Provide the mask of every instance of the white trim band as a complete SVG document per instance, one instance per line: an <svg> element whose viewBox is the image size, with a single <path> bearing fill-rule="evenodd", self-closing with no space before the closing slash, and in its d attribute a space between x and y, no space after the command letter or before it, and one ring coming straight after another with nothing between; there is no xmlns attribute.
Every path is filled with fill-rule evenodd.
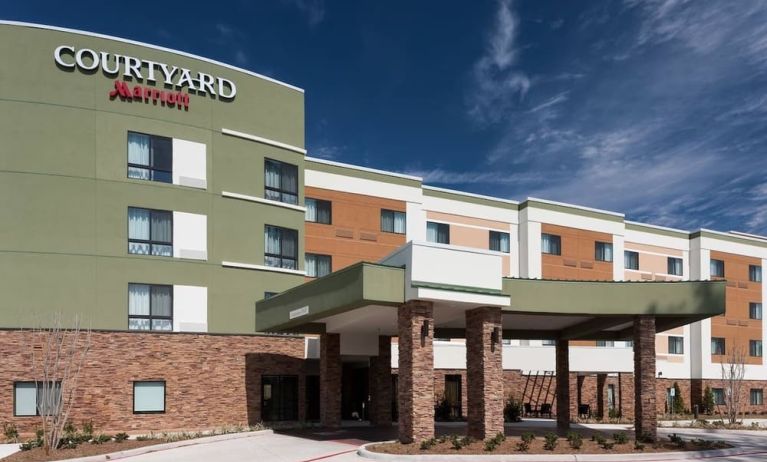
<svg viewBox="0 0 767 462"><path fill-rule="evenodd" d="M545 204L553 205L576 209L614 216L624 218L625 214L616 212L599 209L583 206L560 202L537 198L535 197L528 197L526 201L539 202Z"/></svg>
<svg viewBox="0 0 767 462"><path fill-rule="evenodd" d="M423 185L423 189L465 196L488 200L491 201L500 202L515 205L519 205L519 202L511 199L506 199L498 197L490 196L479 194L456 190L426 185Z"/></svg>
<svg viewBox="0 0 767 462"><path fill-rule="evenodd" d="M254 135L225 128L221 128L221 132L224 134L241 138L253 141L288 150L306 155L306 149L266 138L261 137Z"/></svg>
<svg viewBox="0 0 767 462"><path fill-rule="evenodd" d="M263 204L268 205L281 207L305 213L306 211L306 207L290 204L263 198L236 193L224 191L220 194L225 197L249 201Z"/></svg>
<svg viewBox="0 0 767 462"><path fill-rule="evenodd" d="M400 178L422 182L422 178L415 176L387 171L344 163L338 162L307 156L305 160L307 161L355 170L373 173ZM305 168L310 169L310 166Z"/></svg>
<svg viewBox="0 0 767 462"><path fill-rule="evenodd" d="M274 272L291 274L295 275L306 276L306 272L304 271L273 267L268 266L251 264L235 262L226 261L222 261L222 266L227 267L253 270Z"/></svg>

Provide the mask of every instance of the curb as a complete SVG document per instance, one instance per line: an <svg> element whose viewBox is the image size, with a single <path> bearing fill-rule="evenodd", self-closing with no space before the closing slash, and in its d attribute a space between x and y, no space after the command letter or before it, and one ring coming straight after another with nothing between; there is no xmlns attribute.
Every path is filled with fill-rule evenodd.
<svg viewBox="0 0 767 462"><path fill-rule="evenodd" d="M264 435L273 433L273 429L264 430L249 432L225 434L198 438L175 442L159 444L153 445L105 454L75 458L66 459L53 462L103 462L116 460L157 452L184 447L230 440L240 439Z"/></svg>
<svg viewBox="0 0 767 462"><path fill-rule="evenodd" d="M387 462L396 461L431 462L443 461L460 462L472 462L476 461L489 462L511 462L528 461L551 462L616 462L635 461L654 462L685 460L703 460L752 455L767 455L767 450L750 450L735 448L701 451L671 452L664 452L641 454L584 454L580 455L566 454L551 455L509 454L476 454L456 455L444 454L412 455L388 454L370 451L368 447L376 444L389 443L395 441L387 441L383 442L369 443L358 447L357 454L361 457L374 460Z"/></svg>

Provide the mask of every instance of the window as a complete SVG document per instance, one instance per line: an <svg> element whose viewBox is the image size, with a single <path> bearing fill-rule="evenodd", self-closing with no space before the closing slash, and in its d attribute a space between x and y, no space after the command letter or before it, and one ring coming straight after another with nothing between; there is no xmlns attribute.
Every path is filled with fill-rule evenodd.
<svg viewBox="0 0 767 462"><path fill-rule="evenodd" d="M761 389L751 389L750 392L750 404L753 405L762 405L764 404L763 397L763 390Z"/></svg>
<svg viewBox="0 0 767 462"><path fill-rule="evenodd" d="M317 278L325 276L332 272L332 260L331 256L306 253L305 258L305 265L307 276L312 277L317 277Z"/></svg>
<svg viewBox="0 0 767 462"><path fill-rule="evenodd" d="M166 256L173 257L173 217L172 212L168 211L151 210L142 208L128 207L128 253L142 255Z"/></svg>
<svg viewBox="0 0 767 462"><path fill-rule="evenodd" d="M173 295L173 288L169 285L154 285L130 283L128 287L128 324L130 330L143 330L172 331L173 327L172 317Z"/></svg>
<svg viewBox="0 0 767 462"><path fill-rule="evenodd" d="M724 261L715 259L710 259L710 277L725 277L725 266Z"/></svg>
<svg viewBox="0 0 767 462"><path fill-rule="evenodd" d="M133 413L165 413L165 381L137 381L133 383Z"/></svg>
<svg viewBox="0 0 767 462"><path fill-rule="evenodd" d="M712 391L714 399L714 403L717 405L724 405L725 403L725 398L724 389L720 388L713 388Z"/></svg>
<svg viewBox="0 0 767 462"><path fill-rule="evenodd" d="M725 354L725 345L723 337L711 337L711 355L721 355Z"/></svg>
<svg viewBox="0 0 767 462"><path fill-rule="evenodd" d="M406 230L406 216L405 212L394 211L383 209L381 211L381 231L386 232L400 234L405 234Z"/></svg>
<svg viewBox="0 0 767 462"><path fill-rule="evenodd" d="M760 340L749 340L749 355L753 357L762 357L762 341Z"/></svg>
<svg viewBox="0 0 767 462"><path fill-rule="evenodd" d="M639 269L639 256L638 252L632 251L624 251L624 269L637 270Z"/></svg>
<svg viewBox="0 0 767 462"><path fill-rule="evenodd" d="M264 298L265 300L273 297L277 295L279 293L275 292L266 291L265 293L264 291Z"/></svg>
<svg viewBox="0 0 767 462"><path fill-rule="evenodd" d="M597 340L596 342L596 346L599 347L614 347L614 341L601 340Z"/></svg>
<svg viewBox="0 0 767 462"><path fill-rule="evenodd" d="M545 340L542 340L542 345L545 346L556 346L556 340L547 339L543 339Z"/></svg>
<svg viewBox="0 0 767 462"><path fill-rule="evenodd" d="M130 178L168 183L172 183L172 138L144 134L132 132L128 132L128 177Z"/></svg>
<svg viewBox="0 0 767 462"><path fill-rule="evenodd" d="M510 237L509 233L494 231L489 231L489 250L507 253L511 252L510 251Z"/></svg>
<svg viewBox="0 0 767 462"><path fill-rule="evenodd" d="M726 348L725 339L723 338L712 337L711 342L711 355L722 355L726 354Z"/></svg>
<svg viewBox="0 0 767 462"><path fill-rule="evenodd" d="M561 255L561 237L556 235L548 234L543 233L542 236L541 252L545 254L557 255Z"/></svg>
<svg viewBox="0 0 767 462"><path fill-rule="evenodd" d="M668 336L668 354L684 354L684 346L683 337L675 336Z"/></svg>
<svg viewBox="0 0 767 462"><path fill-rule="evenodd" d="M450 228L448 224L431 222L427 222L427 241L430 242L445 244L450 244Z"/></svg>
<svg viewBox="0 0 767 462"><path fill-rule="evenodd" d="M762 270L761 266L753 265L749 265L749 280L752 282L762 282Z"/></svg>
<svg viewBox="0 0 767 462"><path fill-rule="evenodd" d="M683 276L683 261L681 258L669 257L668 256L667 263L668 268L667 273L670 275Z"/></svg>
<svg viewBox="0 0 767 462"><path fill-rule="evenodd" d="M749 318L755 320L761 320L762 318L762 303L752 302L750 303L749 304Z"/></svg>
<svg viewBox="0 0 767 462"><path fill-rule="evenodd" d="M265 265L271 267L283 268L296 270L298 267L298 232L295 230L267 225L265 227Z"/></svg>
<svg viewBox="0 0 767 462"><path fill-rule="evenodd" d="M262 407L261 405L262 419L265 421L289 421L298 419L298 376L272 376L264 375L262 378Z"/></svg>
<svg viewBox="0 0 767 462"><path fill-rule="evenodd" d="M612 243L596 242L595 245L595 260L600 261L609 262L613 262L613 247Z"/></svg>
<svg viewBox="0 0 767 462"><path fill-rule="evenodd" d="M60 404L61 396L61 382L48 382L47 386L42 382L31 382L14 382L14 416L26 416L51 415L55 413Z"/></svg>
<svg viewBox="0 0 767 462"><path fill-rule="evenodd" d="M331 224L332 216L332 206L330 201L307 198L305 199L306 211L305 221L323 224Z"/></svg>
<svg viewBox="0 0 767 462"><path fill-rule="evenodd" d="M292 204L298 204L298 169L296 165L289 164L269 159L265 159L265 198L276 201Z"/></svg>

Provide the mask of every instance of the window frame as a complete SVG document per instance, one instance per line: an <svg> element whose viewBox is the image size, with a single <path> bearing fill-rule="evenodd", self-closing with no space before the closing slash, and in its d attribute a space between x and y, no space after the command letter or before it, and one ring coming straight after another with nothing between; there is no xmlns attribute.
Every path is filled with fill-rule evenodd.
<svg viewBox="0 0 767 462"><path fill-rule="evenodd" d="M723 337L711 337L711 355L715 355L720 356L726 355L726 339ZM721 343L722 348L721 349L721 353L716 353L714 347L715 342L716 343Z"/></svg>
<svg viewBox="0 0 767 462"><path fill-rule="evenodd" d="M298 230L272 225L264 224L264 237L265 241L264 252L264 266L271 268L278 268L283 269L298 270L299 266L299 237ZM295 258L286 257L281 254L276 254L268 253L266 244L267 228L274 228L280 230L280 247L282 250L283 244L283 233L287 231L295 236ZM268 258L276 258L280 260L280 266L268 265ZM284 260L290 261L291 260L295 260L295 267L286 267L283 263Z"/></svg>
<svg viewBox="0 0 767 462"><path fill-rule="evenodd" d="M711 258L710 261L710 277L715 277L724 278L725 276L725 264L724 260L717 259ZM714 274L713 268L714 270L715 264L717 268L721 266L721 274ZM722 265L716 264L714 263L717 262L721 264Z"/></svg>
<svg viewBox="0 0 767 462"><path fill-rule="evenodd" d="M407 228L407 217L406 212L387 209L382 208L380 211L380 226L381 232L402 235L406 234ZM395 224L396 222L395 218L396 214L400 214L404 216L405 220L404 219L405 227L402 232L397 232ZM392 229L390 230L384 229L384 214L391 214L392 218Z"/></svg>
<svg viewBox="0 0 767 462"><path fill-rule="evenodd" d="M749 394L750 400L749 398L750 405L755 406L764 405L764 390L760 388L752 388L749 390ZM754 400L754 396L759 396L758 400ZM755 401L760 401L756 403Z"/></svg>
<svg viewBox="0 0 767 462"><path fill-rule="evenodd" d="M145 380L136 380L132 381L133 386L132 401L132 410L133 414L165 414L167 410L167 384L166 380L162 379L149 379ZM135 403L136 389L136 383L163 383L163 411L136 411Z"/></svg>
<svg viewBox="0 0 767 462"><path fill-rule="evenodd" d="M749 356L759 358L763 357L763 344L762 340L758 340L750 339L749 342ZM758 352L756 350L758 345ZM759 354L753 354L757 353Z"/></svg>
<svg viewBox="0 0 767 462"><path fill-rule="evenodd" d="M126 216L127 220L128 250L128 255L136 255L144 257L152 257L173 258L174 248L173 242L174 228L174 220L173 211L133 206L128 206L128 211ZM131 239L130 234L130 209L142 210L149 211L149 240L137 239ZM170 242L152 240L152 215L155 213L159 213L168 214L170 217ZM149 244L149 254L144 254L136 253L130 251L130 243L145 244ZM171 255L167 256L154 254L152 251L154 245L163 246L169 246L171 249Z"/></svg>
<svg viewBox="0 0 767 462"><path fill-rule="evenodd" d="M548 233L541 233L541 253L547 255L551 255L562 256L562 237L559 235ZM556 238L553 240L557 243L556 248L556 252L548 252L544 251L543 242L545 238L551 239L552 238Z"/></svg>
<svg viewBox="0 0 767 462"><path fill-rule="evenodd" d="M319 254L311 252L307 252L305 255L305 270L307 274L307 277L318 278L323 277L333 272L332 267L332 255L324 254ZM316 260L315 263L315 275L310 275L309 272L308 258L310 255L316 257L324 257L328 258L330 271L326 275L319 276L316 271Z"/></svg>
<svg viewBox="0 0 767 462"><path fill-rule="evenodd" d="M427 228L427 241L433 243L445 245L450 245L450 228L451 228L450 224L432 221L427 220L426 224ZM440 229L445 228L447 233L443 233L447 236L447 242L432 241L428 241L428 228L430 224L437 226L437 237L441 236L440 235Z"/></svg>
<svg viewBox="0 0 767 462"><path fill-rule="evenodd" d="M712 388L712 394L714 398L714 401L715 405L725 405L726 403L726 397L724 388ZM718 398L721 397L721 400Z"/></svg>
<svg viewBox="0 0 767 462"><path fill-rule="evenodd" d="M668 344L668 355L684 355L684 336L679 336L669 335L667 340ZM677 351L672 351L672 342L676 346L681 344L681 352ZM673 349L676 350L676 348Z"/></svg>
<svg viewBox="0 0 767 462"><path fill-rule="evenodd" d="M38 384L42 384L44 381L26 380L17 380L12 382L13 384L13 417L37 417L41 416L40 411ZM35 414L17 414L17 398L16 387L20 384L35 384ZM50 381L55 384L59 394L59 400L62 400L61 389L61 381L59 380Z"/></svg>
<svg viewBox="0 0 767 462"><path fill-rule="evenodd" d="M329 220L327 222L323 221L315 220L309 220L308 218L304 218L306 222L319 224L330 225L332 224L332 201L307 197L308 198L303 199L308 212L308 202L311 201L315 203L315 209L319 209L319 204L327 204ZM316 216L320 216L317 213Z"/></svg>
<svg viewBox="0 0 767 462"><path fill-rule="evenodd" d="M264 159L264 197L265 199L287 204L297 205L299 201L299 194L300 184L298 165L289 163L266 157ZM280 184L279 188L268 186L266 180L267 170L266 165L270 162L278 164L280 173ZM283 188L283 174L285 168L295 169L296 179L296 191L291 191ZM279 200L268 196L268 190L279 194ZM284 200L284 195L295 196L295 201L290 201Z"/></svg>
<svg viewBox="0 0 767 462"><path fill-rule="evenodd" d="M684 270L684 262L683 258L678 257L668 256L667 259L667 274L675 276L683 276ZM681 271L678 274L676 271L676 262L679 262L679 267Z"/></svg>
<svg viewBox="0 0 767 462"><path fill-rule="evenodd" d="M609 242L601 241L595 241L595 251L594 255L595 261L612 263L614 260L613 249L613 243ZM606 250L608 247L610 250L610 259L607 259ZM600 248L602 252L603 255L600 255Z"/></svg>
<svg viewBox="0 0 767 462"><path fill-rule="evenodd" d="M762 281L762 269L761 265L749 265L749 280L750 282L761 283Z"/></svg>
<svg viewBox="0 0 767 462"><path fill-rule="evenodd" d="M611 348L615 347L615 342L612 340L596 340L595 342L595 346L601 348Z"/></svg>
<svg viewBox="0 0 767 462"><path fill-rule="evenodd" d="M132 130L128 130L126 140L126 157L127 163L126 174L127 178L134 180L158 182L168 184L173 184L173 138L164 136L151 134ZM130 150L130 146L129 142L131 134L146 136L149 138L149 164L146 165L133 163L129 162ZM171 169L167 170L153 166L154 162L154 141L160 139L170 141L170 157ZM134 177L130 176L130 168L140 169L149 171L150 178L146 179ZM158 180L154 178L154 172L160 172L168 174L169 181Z"/></svg>
<svg viewBox="0 0 767 462"><path fill-rule="evenodd" d="M760 302L749 302L749 319L752 320L762 320L763 318L763 304ZM758 317L754 316L754 314L756 310L757 307L759 316Z"/></svg>
<svg viewBox="0 0 767 462"><path fill-rule="evenodd" d="M631 270L639 270L639 252L631 250L624 250L624 269ZM630 267L627 263L633 259L629 258L630 255L634 255L636 257L632 260L636 262L635 268L632 264Z"/></svg>
<svg viewBox="0 0 767 462"><path fill-rule="evenodd" d="M299 376L295 374L261 374L260 387L261 401L260 403L262 414L265 407L265 396L264 391L265 379L270 380L275 380L281 384L286 379L295 380L295 394L296 394L294 402L295 410L295 417L292 415L287 418L280 411L280 415L278 419L271 419L267 420L262 417L265 422L289 422L297 420L299 411L301 396L299 385ZM274 396L274 391L272 391L272 396ZM269 384L273 386L274 382ZM273 397L269 399L274 399Z"/></svg>
<svg viewBox="0 0 767 462"><path fill-rule="evenodd" d="M144 283L128 282L128 330L132 332L173 332L174 301L174 294L173 285L165 284L154 284ZM140 285L149 286L150 290L150 297L149 310L150 314L148 316L140 315L130 315L130 285ZM156 316L152 314L152 289L156 287L161 287L170 288L170 316ZM130 320L133 319L145 319L149 320L150 329L146 330L136 329L130 329ZM171 323L171 330L156 330L152 328L152 319L163 320L169 320Z"/></svg>
<svg viewBox="0 0 767 462"><path fill-rule="evenodd" d="M493 230L489 230L489 243L488 250L504 253L510 253L511 243L510 237L510 233L501 231ZM493 249L493 234L498 235L499 249ZM506 236L508 249L503 251L502 238L503 236Z"/></svg>

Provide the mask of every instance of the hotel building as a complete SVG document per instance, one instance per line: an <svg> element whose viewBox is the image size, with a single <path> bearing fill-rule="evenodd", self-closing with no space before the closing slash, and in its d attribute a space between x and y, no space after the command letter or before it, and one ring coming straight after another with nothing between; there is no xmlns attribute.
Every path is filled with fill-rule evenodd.
<svg viewBox="0 0 767 462"><path fill-rule="evenodd" d="M432 432L435 404L451 418L469 418L469 432L481 437L497 428L504 400L510 396L566 421L577 414L638 416L645 431L666 408L670 387L678 382L687 408L700 403L705 386L722 402L721 364L734 348L746 352L746 410L763 413L767 374L761 350L764 337L762 268L767 258L767 238L734 232L677 230L626 220L623 214L533 198L521 202L426 186L421 178L314 158L305 150L303 90L243 69L177 51L107 36L40 25L1 22L0 37L3 69L0 73L0 189L0 288L4 296L0 312L0 419L30 432L37 424L38 402L28 329L78 317L92 330L91 346L72 416L77 421L90 419L103 431L158 431L264 421L318 421L331 427L355 416L383 425L399 419L402 440L426 437Z"/></svg>

